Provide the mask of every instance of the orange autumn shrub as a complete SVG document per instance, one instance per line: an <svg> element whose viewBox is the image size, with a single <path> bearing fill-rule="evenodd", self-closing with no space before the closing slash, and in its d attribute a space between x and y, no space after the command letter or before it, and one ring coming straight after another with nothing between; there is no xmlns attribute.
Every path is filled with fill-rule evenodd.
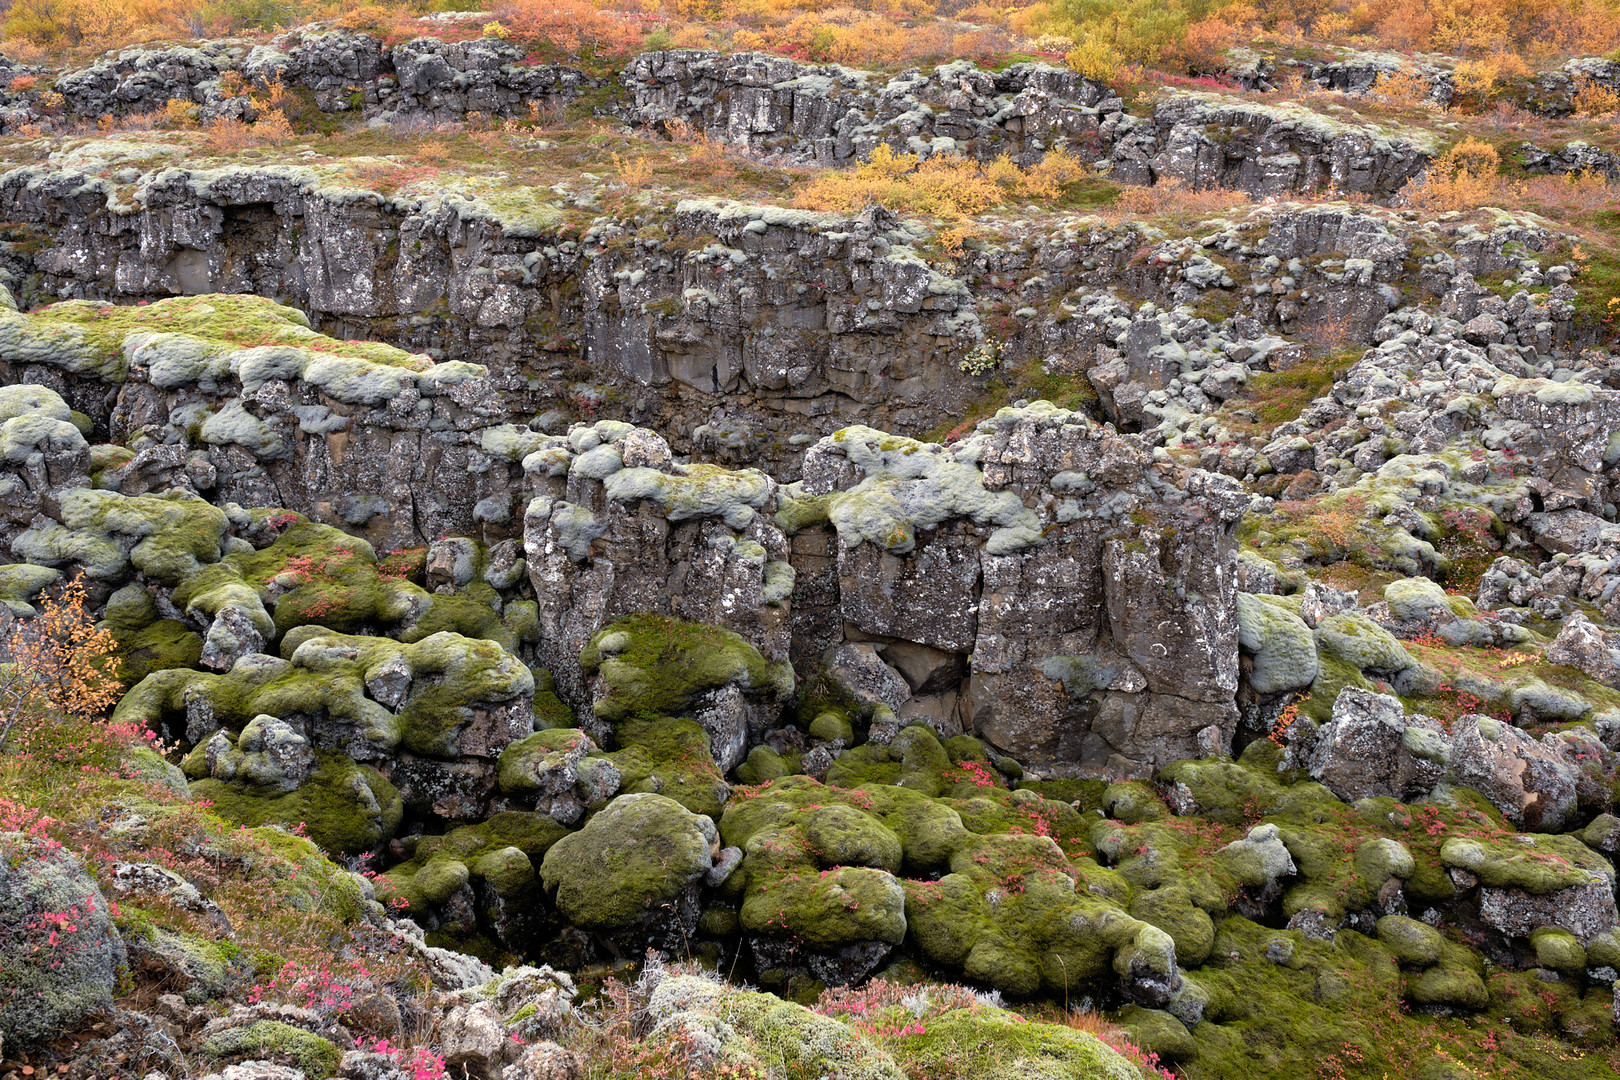
<svg viewBox="0 0 1620 1080"><path fill-rule="evenodd" d="M616 11L604 10L585 0L504 0L492 9L507 39L515 41L547 44L572 55L587 51L596 56L616 55L628 52L640 45L644 36L640 20Z"/></svg>
<svg viewBox="0 0 1620 1080"><path fill-rule="evenodd" d="M920 163L916 154L897 154L885 143L874 148L869 161L850 169L824 171L799 195L799 207L852 213L874 203L895 211L927 214L953 220L971 217L1016 199L1053 198L1085 172L1082 164L1062 150L1050 151L1043 162L1025 169L1005 155L989 162L950 156L936 156Z"/></svg>
<svg viewBox="0 0 1620 1080"><path fill-rule="evenodd" d="M14 619L0 641L0 750L10 741L14 752L29 753L37 725L49 725L62 714L82 720L94 719L119 698L122 688L113 668L117 643L109 631L98 629L86 610L86 591L81 573L60 589L60 594L43 598L33 618Z"/></svg>

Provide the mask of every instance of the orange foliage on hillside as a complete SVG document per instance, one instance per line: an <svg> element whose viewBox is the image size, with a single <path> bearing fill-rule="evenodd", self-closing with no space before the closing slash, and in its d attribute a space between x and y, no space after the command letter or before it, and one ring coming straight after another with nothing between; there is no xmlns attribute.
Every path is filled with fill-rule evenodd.
<svg viewBox="0 0 1620 1080"><path fill-rule="evenodd" d="M33 619L14 620L0 639L0 749L9 741L26 753L33 723L53 724L61 714L90 720L118 699L123 687L113 673L113 657L118 645L109 631L98 629L86 611L86 591L81 574L62 588L59 595L43 598Z"/></svg>

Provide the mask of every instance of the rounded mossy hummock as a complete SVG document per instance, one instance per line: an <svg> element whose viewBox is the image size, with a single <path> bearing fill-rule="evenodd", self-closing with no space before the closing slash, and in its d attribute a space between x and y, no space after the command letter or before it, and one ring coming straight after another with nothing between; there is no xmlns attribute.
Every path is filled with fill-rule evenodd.
<svg viewBox="0 0 1620 1080"><path fill-rule="evenodd" d="M587 675L596 677L603 688L592 708L598 718L609 723L681 715L697 698L728 683L767 697L785 699L794 691L792 666L766 661L754 646L732 631L655 614L640 614L621 619L595 634L580 653L580 666Z"/></svg>
<svg viewBox="0 0 1620 1080"><path fill-rule="evenodd" d="M1370 883L1381 883L1393 877L1404 880L1412 877L1416 870L1416 863L1409 849L1398 841L1388 837L1374 837L1363 842L1357 847L1353 859L1356 872Z"/></svg>
<svg viewBox="0 0 1620 1080"><path fill-rule="evenodd" d="M1586 945L1587 964L1592 968L1610 967L1620 971L1620 925L1613 929L1594 936Z"/></svg>
<svg viewBox="0 0 1620 1080"><path fill-rule="evenodd" d="M137 683L154 672L175 669L194 669L200 664L204 644L202 637L178 620L163 619L136 630L115 631L121 665L120 675L128 683Z"/></svg>
<svg viewBox="0 0 1620 1080"><path fill-rule="evenodd" d="M898 870L902 860L902 843L897 835L872 817L851 807L834 804L820 807L810 814L802 827L807 850L818 863L825 867L856 866L877 868L892 871Z"/></svg>
<svg viewBox="0 0 1620 1080"><path fill-rule="evenodd" d="M1354 667L1359 672L1373 671L1394 674L1413 666L1415 662L1398 639L1387 630L1360 613L1346 611L1334 614L1323 619L1314 632L1324 654Z"/></svg>
<svg viewBox="0 0 1620 1080"><path fill-rule="evenodd" d="M969 775L953 761L933 730L921 725L912 725L903 729L888 746L869 743L842 751L826 774L827 784L841 787L856 787L871 784L891 785L913 790L930 797L942 795L951 784Z"/></svg>
<svg viewBox="0 0 1620 1080"><path fill-rule="evenodd" d="M1268 602L1266 597L1238 593L1239 646L1253 657L1253 665L1248 675L1249 684L1257 693L1267 695L1302 689L1314 682L1319 672L1317 645L1311 630L1299 616L1280 606Z"/></svg>
<svg viewBox="0 0 1620 1080"><path fill-rule="evenodd" d="M1490 999L1484 981L1478 973L1468 968L1441 965L1428 968L1410 982L1408 992L1413 1004L1433 1008L1474 1011L1486 1007Z"/></svg>
<svg viewBox="0 0 1620 1080"><path fill-rule="evenodd" d="M846 1080L903 1080L904 1075L890 1057L841 1022L767 993L745 992L726 993L723 1003L727 1022L761 1046L769 1048L771 1059L784 1065L788 1076L836 1076Z"/></svg>
<svg viewBox="0 0 1620 1080"><path fill-rule="evenodd" d="M828 742L842 741L846 745L854 743L854 732L852 724L846 715L840 711L827 710L818 714L809 725L808 732L811 737Z"/></svg>
<svg viewBox="0 0 1620 1080"><path fill-rule="evenodd" d="M770 868L796 864L819 869L801 831L826 807L836 805L871 821L854 826L854 819L839 813L838 817L848 828L848 838L839 837L838 842L883 851L887 844L885 832L899 838L904 872L913 877L946 868L969 834L955 809L911 789L880 785L854 789L823 785L806 776L791 776L772 781L744 797L731 800L719 822L724 843L747 850L754 835L764 830L792 831L792 843L771 848ZM738 874L732 879L740 888L747 874Z"/></svg>
<svg viewBox="0 0 1620 1080"><path fill-rule="evenodd" d="M1425 967L1438 963L1445 942L1439 931L1423 923L1405 916L1391 914L1378 919L1376 930L1378 940L1386 946L1401 964L1419 967Z"/></svg>
<svg viewBox="0 0 1620 1080"><path fill-rule="evenodd" d="M250 1059L265 1061L284 1061L301 1069L310 1080L326 1080L336 1074L341 1055L337 1047L329 1040L304 1029L273 1020L258 1020L246 1025L227 1028L208 1037L200 1046L203 1057L219 1061Z"/></svg>
<svg viewBox="0 0 1620 1080"><path fill-rule="evenodd" d="M1207 912L1192 903L1185 889L1173 887L1142 891L1129 908L1131 916L1158 927L1169 934L1174 942L1177 963L1183 967L1198 967L1207 960L1213 947L1215 932L1213 920Z"/></svg>
<svg viewBox="0 0 1620 1080"><path fill-rule="evenodd" d="M649 719L636 718L620 723L614 731L621 748L604 756L621 774L621 790L630 793L658 793L675 801L694 813L715 818L726 804L732 790L713 761L708 734L697 721L684 718L660 717Z"/></svg>
<svg viewBox="0 0 1620 1080"><path fill-rule="evenodd" d="M903 940L906 932L905 893L898 881L886 871L862 867L839 867L818 873L813 871L785 874L767 879L758 890L749 890L740 913L741 927L751 933L790 938L812 949L829 952L846 945L873 942L895 945Z"/></svg>
<svg viewBox="0 0 1620 1080"><path fill-rule="evenodd" d="M547 851L540 869L544 886L554 892L559 913L572 924L587 930L610 931L633 927L658 914L662 907L676 903L710 869L712 823L668 798L650 793L620 795L590 819L582 830L562 838Z"/></svg>
<svg viewBox="0 0 1620 1080"><path fill-rule="evenodd" d="M1163 820L1171 815L1163 799L1150 783L1134 780L1110 785L1103 794L1103 808L1110 818L1132 825Z"/></svg>
<svg viewBox="0 0 1620 1080"><path fill-rule="evenodd" d="M1034 1023L1003 1009L978 1007L950 1011L929 1020L920 1033L903 1040L901 1054L912 1076L949 1075L984 1077L1035 1077L1062 1080L1137 1080L1143 1074L1124 1056L1093 1035L1058 1024Z"/></svg>
<svg viewBox="0 0 1620 1080"><path fill-rule="evenodd" d="M1178 1061L1196 1056L1198 1044L1181 1021L1166 1011L1129 1005L1119 1012L1117 1019L1130 1035L1132 1043L1144 1050L1158 1054L1163 1061Z"/></svg>
<svg viewBox="0 0 1620 1080"><path fill-rule="evenodd" d="M444 902L470 881L486 881L499 896L522 895L536 879L534 869L552 845L570 832L548 815L519 811L502 811L491 816L487 821L457 828L444 835L416 839L409 860L393 868L377 879L377 896L385 903L401 898L412 915L422 915Z"/></svg>
<svg viewBox="0 0 1620 1080"><path fill-rule="evenodd" d="M361 852L377 847L392 836L404 813L398 790L376 770L336 753L317 751L317 766L293 791L276 794L255 794L252 789L210 778L196 780L190 785L192 798L211 800L215 812L230 820L249 826L276 824L305 827L312 839L328 852Z"/></svg>
<svg viewBox="0 0 1620 1080"><path fill-rule="evenodd" d="M751 749L747 758L736 770L736 778L746 785L761 785L796 772L797 762L784 757L767 746L761 745Z"/></svg>
<svg viewBox="0 0 1620 1080"><path fill-rule="evenodd" d="M1535 952L1537 965L1555 971L1563 975L1578 977L1584 974L1588 964L1587 951L1573 934L1563 929L1555 927L1539 927L1530 934L1530 943Z"/></svg>

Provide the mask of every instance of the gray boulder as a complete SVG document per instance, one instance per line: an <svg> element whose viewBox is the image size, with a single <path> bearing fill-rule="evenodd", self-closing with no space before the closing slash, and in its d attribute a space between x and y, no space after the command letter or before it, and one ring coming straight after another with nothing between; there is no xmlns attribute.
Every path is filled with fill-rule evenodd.
<svg viewBox="0 0 1620 1080"><path fill-rule="evenodd" d="M111 1009L126 949L111 919L107 899L73 854L17 833L0 833L0 1037L8 1047L28 1045L72 1031L91 1014Z"/></svg>
<svg viewBox="0 0 1620 1080"><path fill-rule="evenodd" d="M1320 730L1308 763L1310 774L1347 802L1374 796L1409 798L1428 792L1444 773L1448 750L1439 724L1420 717L1407 718L1399 699L1350 687L1341 691L1335 702L1331 719Z"/></svg>
<svg viewBox="0 0 1620 1080"><path fill-rule="evenodd" d="M1609 686L1620 686L1620 652L1611 647L1605 633L1579 611L1566 618L1554 642L1546 648L1545 659L1550 663L1575 667L1597 681Z"/></svg>
<svg viewBox="0 0 1620 1080"><path fill-rule="evenodd" d="M1493 803L1518 828L1556 831L1566 823L1576 807L1578 774L1557 748L1538 742L1515 726L1486 716L1471 714L1458 719L1453 728L1448 779L1452 783L1475 789Z"/></svg>

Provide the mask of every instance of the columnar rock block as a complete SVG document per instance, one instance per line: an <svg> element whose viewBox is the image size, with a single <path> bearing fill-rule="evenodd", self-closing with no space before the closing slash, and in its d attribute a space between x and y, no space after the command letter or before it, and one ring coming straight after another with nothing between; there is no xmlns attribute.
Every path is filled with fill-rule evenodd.
<svg viewBox="0 0 1620 1080"><path fill-rule="evenodd" d="M1219 745L1232 737L1237 664L1233 526L1248 503L1245 495L1221 479L1156 461L1140 443L1041 402L1026 409L1006 409L954 447L921 443L862 428L847 429L818 443L806 456L804 480L783 490L793 500L779 518L817 506L836 530L840 617L849 631L875 641L896 661L917 646L962 658L971 673L943 694L922 685L939 666L927 666L898 715L922 718L946 735L971 729L1020 759L1099 767L1115 755L1141 763L1197 754L1197 732L1214 727ZM798 588L813 588L801 573Z"/></svg>

